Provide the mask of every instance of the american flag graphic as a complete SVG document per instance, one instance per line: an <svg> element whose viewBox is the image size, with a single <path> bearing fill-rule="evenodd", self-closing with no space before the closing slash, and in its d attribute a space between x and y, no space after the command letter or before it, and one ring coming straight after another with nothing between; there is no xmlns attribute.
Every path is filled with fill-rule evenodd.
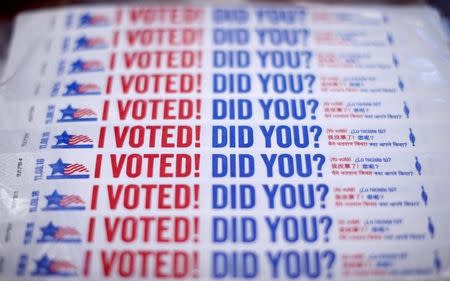
<svg viewBox="0 0 450 281"><path fill-rule="evenodd" d="M61 260L57 260L55 259L51 261L50 267L50 271L53 272L57 272L69 270L74 269L76 269L76 266L73 264L67 261Z"/></svg>
<svg viewBox="0 0 450 281"><path fill-rule="evenodd" d="M95 15L91 16L91 23L95 24L98 23L106 23L108 22L108 18L106 16L100 15Z"/></svg>
<svg viewBox="0 0 450 281"><path fill-rule="evenodd" d="M60 205L63 207L67 206L71 204L83 204L85 203L80 196L76 195L63 195L63 197L60 202Z"/></svg>
<svg viewBox="0 0 450 281"><path fill-rule="evenodd" d="M109 24L109 21L107 17L103 15L94 15L89 13L81 14L79 26L81 27L86 26L96 26Z"/></svg>
<svg viewBox="0 0 450 281"><path fill-rule="evenodd" d="M66 260L58 259L53 259L49 258L47 254L44 254L39 260L35 260L36 264L36 269L30 274L33 276L59 276L63 277L76 276L77 274L77 270L76 266L72 263ZM54 279L57 280L63 280L61 279Z"/></svg>
<svg viewBox="0 0 450 281"><path fill-rule="evenodd" d="M56 122L70 122L89 121L96 121L97 119L97 115L92 109L86 108L76 108L69 104L66 108L61 109L60 111L62 114L61 118Z"/></svg>
<svg viewBox="0 0 450 281"><path fill-rule="evenodd" d="M64 168L64 175L70 175L79 172L89 172L89 171L84 165L80 164L69 164L65 167Z"/></svg>
<svg viewBox="0 0 450 281"><path fill-rule="evenodd" d="M61 95L64 96L71 96L90 95L99 95L101 92L99 86L93 83L78 83L76 80L71 83L66 85L66 91Z"/></svg>
<svg viewBox="0 0 450 281"><path fill-rule="evenodd" d="M99 37L92 37L90 38L86 36L80 36L75 42L75 51L80 50L98 49L107 47L106 43L104 39Z"/></svg>
<svg viewBox="0 0 450 281"><path fill-rule="evenodd" d="M46 226L41 227L42 234L41 238L37 240L37 243L56 242L77 243L81 243L81 236L77 229L73 227L63 227L54 225L51 220ZM58 198L58 200L62 200L62 198Z"/></svg>
<svg viewBox="0 0 450 281"><path fill-rule="evenodd" d="M86 93L95 92L99 91L100 89L96 84L90 83L92 84L80 84L78 89L77 94L82 94Z"/></svg>
<svg viewBox="0 0 450 281"><path fill-rule="evenodd" d="M55 234L55 239L60 240L65 238L68 236L79 236L80 234L75 228L71 227L58 227L58 228Z"/></svg>
<svg viewBox="0 0 450 281"><path fill-rule="evenodd" d="M55 163L49 165L51 169L51 174L46 178L49 179L65 179L72 178L70 179L77 178L89 178L89 173L88 175L89 170L82 164L75 163L73 164L68 163L64 163L60 157Z"/></svg>
<svg viewBox="0 0 450 281"><path fill-rule="evenodd" d="M78 110L77 108L73 114L73 116L76 120L77 119L87 116L96 116L96 113L92 110L88 108L79 108Z"/></svg>
<svg viewBox="0 0 450 281"><path fill-rule="evenodd" d="M69 140L69 145L73 145L81 143L91 143L93 142L92 139L85 135L72 135Z"/></svg>
<svg viewBox="0 0 450 281"><path fill-rule="evenodd" d="M104 69L101 61L97 60L90 60L76 59L71 65L71 70L68 72L71 73L92 72L97 71L103 71Z"/></svg>
<svg viewBox="0 0 450 281"><path fill-rule="evenodd" d="M56 141L57 139L56 144L51 147L57 149L62 148L92 148L93 146L93 141L89 136L85 135L80 135L70 134L66 131L64 131L59 135L55 135ZM63 171L62 174L64 174ZM62 171L64 170L59 170Z"/></svg>
<svg viewBox="0 0 450 281"><path fill-rule="evenodd" d="M104 39L102 38L96 37L98 38L89 38L87 41L86 47L89 48L93 48L101 46L104 46L106 44Z"/></svg>
<svg viewBox="0 0 450 281"><path fill-rule="evenodd" d="M94 70L103 69L102 63L100 61L94 60L90 60L92 61L87 61L82 64L82 69L85 70Z"/></svg>

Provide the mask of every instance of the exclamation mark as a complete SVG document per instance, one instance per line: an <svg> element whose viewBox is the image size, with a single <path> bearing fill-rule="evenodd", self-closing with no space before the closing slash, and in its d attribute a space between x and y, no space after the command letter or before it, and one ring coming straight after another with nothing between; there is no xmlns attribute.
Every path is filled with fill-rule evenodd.
<svg viewBox="0 0 450 281"><path fill-rule="evenodd" d="M196 119L199 120L201 119L201 101L202 100L198 99L196 101L196 110L197 112Z"/></svg>
<svg viewBox="0 0 450 281"><path fill-rule="evenodd" d="M97 207L98 193L99 186L98 185L94 185L92 189L91 204L91 210L96 210Z"/></svg>
<svg viewBox="0 0 450 281"><path fill-rule="evenodd" d="M115 23L116 25L120 25L121 24L122 16L123 12L121 8L119 8L116 10L115 17Z"/></svg>
<svg viewBox="0 0 450 281"><path fill-rule="evenodd" d="M84 277L89 276L90 272L90 267L92 254L91 250L87 250L85 253L84 262L83 271L83 275L86 276Z"/></svg>
<svg viewBox="0 0 450 281"><path fill-rule="evenodd" d="M203 53L202 51L198 51L197 54L197 59L198 57L197 62L198 68L202 68Z"/></svg>
<svg viewBox="0 0 450 281"><path fill-rule="evenodd" d="M101 154L97 154L96 158L95 169L94 177L97 178L99 178L101 173L102 155Z"/></svg>
<svg viewBox="0 0 450 281"><path fill-rule="evenodd" d="M197 209L199 208L199 184L194 184L194 208Z"/></svg>
<svg viewBox="0 0 450 281"><path fill-rule="evenodd" d="M194 278L198 278L199 276L199 256L198 251L194 251L193 254L193 276Z"/></svg>
<svg viewBox="0 0 450 281"><path fill-rule="evenodd" d="M102 120L104 121L108 119L109 107L109 101L107 100L105 100L103 105Z"/></svg>
<svg viewBox="0 0 450 281"><path fill-rule="evenodd" d="M198 242L199 230L199 217L194 217L193 224L194 222L194 232L193 230L194 236L193 240L196 244Z"/></svg>
<svg viewBox="0 0 450 281"><path fill-rule="evenodd" d="M103 127L100 127L100 129L98 141L98 148L103 148L104 146L105 135L106 131L106 127L105 126L101 126Z"/></svg>
<svg viewBox="0 0 450 281"><path fill-rule="evenodd" d="M95 219L94 217L90 217L89 220L88 229L88 233L87 242L92 242L94 237L95 225Z"/></svg>
<svg viewBox="0 0 450 281"><path fill-rule="evenodd" d="M198 42L200 45L203 44L203 29L199 29L198 28L197 33Z"/></svg>
<svg viewBox="0 0 450 281"><path fill-rule="evenodd" d="M196 125L195 128L195 147L200 147L200 139L201 131L201 127L200 125Z"/></svg>
<svg viewBox="0 0 450 281"><path fill-rule="evenodd" d="M113 37L112 41L113 47L117 47L119 39L119 31L114 31L113 33Z"/></svg>
<svg viewBox="0 0 450 281"><path fill-rule="evenodd" d="M200 94L202 89L201 84L202 86L202 76L201 74L197 74L197 80L196 78L197 84L197 93Z"/></svg>
<svg viewBox="0 0 450 281"><path fill-rule="evenodd" d="M199 171L200 169L200 154L195 154L194 157L195 157L194 160L195 170L196 172L194 174L195 177L199 177L200 175Z"/></svg>
<svg viewBox="0 0 450 281"><path fill-rule="evenodd" d="M116 58L116 53L114 52L112 52L110 56L109 67L110 70L114 70L115 66Z"/></svg>

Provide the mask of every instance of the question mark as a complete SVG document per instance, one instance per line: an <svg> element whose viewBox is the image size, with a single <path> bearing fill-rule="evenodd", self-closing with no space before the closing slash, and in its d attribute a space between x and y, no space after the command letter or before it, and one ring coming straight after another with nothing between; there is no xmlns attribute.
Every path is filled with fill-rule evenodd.
<svg viewBox="0 0 450 281"><path fill-rule="evenodd" d="M314 120L316 119L315 112L319 104L319 102L315 99L310 99L307 101L307 105L310 106L311 106L311 119Z"/></svg>
<svg viewBox="0 0 450 281"><path fill-rule="evenodd" d="M303 77L308 81L308 93L312 93L313 91L312 92L312 87L314 83L315 79L315 75L311 74L307 74Z"/></svg>
<svg viewBox="0 0 450 281"><path fill-rule="evenodd" d="M324 224L325 224L324 229L324 237L325 235L324 241L327 242L329 241L328 234L330 228L332 224L332 220L331 217L327 216L322 216L319 221L319 223Z"/></svg>
<svg viewBox="0 0 450 281"><path fill-rule="evenodd" d="M318 177L322 177L323 176L322 172L320 172L322 170L322 166L324 165L325 160L325 156L321 154L314 154L313 159L313 161L319 161L317 165L317 170L320 171L317 174Z"/></svg>
<svg viewBox="0 0 450 281"><path fill-rule="evenodd" d="M310 63L312 56L312 52L310 51L304 51L306 58L306 68L309 69L310 67Z"/></svg>
<svg viewBox="0 0 450 281"><path fill-rule="evenodd" d="M316 186L316 190L319 192L322 191L320 196L321 204L321 208L325 208L325 200L329 190L329 187L327 185L323 184L319 184Z"/></svg>
<svg viewBox="0 0 450 281"><path fill-rule="evenodd" d="M314 133L314 147L317 148L319 147L319 145L318 141L320 136L322 132L322 128L319 126L315 125L310 127L310 132L313 133Z"/></svg>
<svg viewBox="0 0 450 281"><path fill-rule="evenodd" d="M331 278L333 275L331 271L332 268L335 260L336 256L335 252L330 250L323 251L322 258L326 259L327 263L326 262L328 271L327 276L329 278Z"/></svg>

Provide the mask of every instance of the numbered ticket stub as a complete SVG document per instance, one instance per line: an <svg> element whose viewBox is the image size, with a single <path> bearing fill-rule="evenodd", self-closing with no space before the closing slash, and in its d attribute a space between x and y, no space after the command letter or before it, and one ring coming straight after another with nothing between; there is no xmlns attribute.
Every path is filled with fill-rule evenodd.
<svg viewBox="0 0 450 281"><path fill-rule="evenodd" d="M17 17L0 91L0 280L431 280L450 280L450 207L447 202L450 195L450 116L449 109L450 69L448 42L438 12L426 6L334 6L294 3L290 5L204 6L90 5L26 12Z"/></svg>

